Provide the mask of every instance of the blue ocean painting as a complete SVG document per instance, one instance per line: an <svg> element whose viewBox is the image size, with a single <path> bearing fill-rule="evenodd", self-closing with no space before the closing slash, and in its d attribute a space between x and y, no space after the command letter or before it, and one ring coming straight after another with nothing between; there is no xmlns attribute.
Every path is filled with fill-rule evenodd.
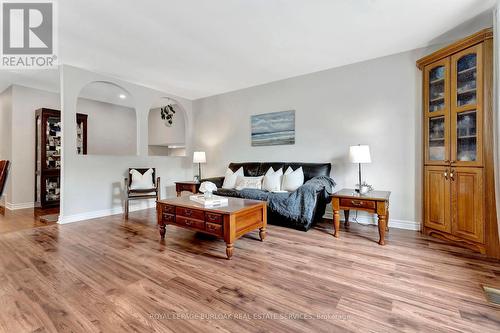
<svg viewBox="0 0 500 333"><path fill-rule="evenodd" d="M254 115L251 116L251 138L252 146L288 145L295 143L295 110L285 111Z"/></svg>

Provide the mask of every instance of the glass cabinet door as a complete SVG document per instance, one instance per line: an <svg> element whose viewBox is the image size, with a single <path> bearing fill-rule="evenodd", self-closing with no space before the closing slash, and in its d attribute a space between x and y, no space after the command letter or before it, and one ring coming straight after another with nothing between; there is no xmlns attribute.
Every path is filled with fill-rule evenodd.
<svg viewBox="0 0 500 333"><path fill-rule="evenodd" d="M449 149L449 83L450 72L449 59L447 58L425 67L424 82L424 87L425 139L426 143L425 148L425 162L429 165L443 165L449 163L449 158L450 154Z"/></svg>
<svg viewBox="0 0 500 333"><path fill-rule="evenodd" d="M45 156L46 154L45 167L47 169L60 169L61 163L61 121L60 117L48 116L46 119L46 131L45 136L46 140L45 145Z"/></svg>
<svg viewBox="0 0 500 333"><path fill-rule="evenodd" d="M451 119L452 123L451 134L451 163L455 165L469 166L482 165L482 54L482 44L467 49L452 56L451 62L452 70L452 98Z"/></svg>

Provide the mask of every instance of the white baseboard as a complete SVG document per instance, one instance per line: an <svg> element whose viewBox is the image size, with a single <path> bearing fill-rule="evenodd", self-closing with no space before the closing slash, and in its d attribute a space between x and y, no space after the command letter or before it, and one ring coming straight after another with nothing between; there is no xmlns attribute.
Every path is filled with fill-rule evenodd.
<svg viewBox="0 0 500 333"><path fill-rule="evenodd" d="M119 214L123 214L124 210L122 206L109 209L88 212L65 216L59 216L58 223L63 224L93 219L103 217ZM421 229L420 222L394 219L389 219L389 227L394 228L418 231ZM157 205L154 201L148 202L144 201L137 204L131 205L129 209L130 212L153 208ZM377 225L377 219L375 215L369 216L362 215L357 218L358 224ZM326 219L333 219L333 213L328 207L323 217ZM341 221L344 221L343 214L341 214ZM6 208L10 209L8 206Z"/></svg>
<svg viewBox="0 0 500 333"><path fill-rule="evenodd" d="M6 202L5 204L5 208L9 210L13 210L24 209L34 208L34 202L21 203L13 204L15 203Z"/></svg>
<svg viewBox="0 0 500 333"><path fill-rule="evenodd" d="M124 213L124 209L121 205L120 207L115 207L113 208L76 214L64 216L59 215L58 222L60 224L64 224L82 221L98 218ZM149 202L143 201L138 204L134 204L129 207L129 212L137 211L156 207L156 202L153 201Z"/></svg>
<svg viewBox="0 0 500 333"><path fill-rule="evenodd" d="M395 228L408 230L419 231L421 230L421 223L416 221L399 220L395 219L389 219L388 226L391 228ZM377 219L376 215L370 216L363 215L361 216L358 215L357 220L358 223L368 225L377 225ZM326 219L333 219L333 214L331 209L327 209L323 217ZM345 221L344 217L342 212L341 217L341 221ZM350 221L352 221L353 214L351 212Z"/></svg>

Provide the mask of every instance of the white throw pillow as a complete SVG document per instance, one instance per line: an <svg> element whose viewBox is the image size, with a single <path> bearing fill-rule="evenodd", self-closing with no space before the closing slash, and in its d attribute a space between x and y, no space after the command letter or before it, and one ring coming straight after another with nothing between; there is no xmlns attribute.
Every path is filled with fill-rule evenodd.
<svg viewBox="0 0 500 333"><path fill-rule="evenodd" d="M262 184L262 189L271 192L281 191L281 184L282 180L283 172L282 168L276 171L271 167L270 167L264 176Z"/></svg>
<svg viewBox="0 0 500 333"><path fill-rule="evenodd" d="M154 183L153 182L153 169L149 168L144 174L142 174L138 171L134 169L130 170L130 174L132 175L132 179L130 187L130 189L154 189L155 187Z"/></svg>
<svg viewBox="0 0 500 333"><path fill-rule="evenodd" d="M263 176L256 177L252 177L238 176L236 182L235 189L237 190L241 190L245 188L260 189L261 189Z"/></svg>
<svg viewBox="0 0 500 333"><path fill-rule="evenodd" d="M241 167L235 172L234 173L231 169L227 168L222 188L225 189L233 189L235 188L236 180L238 176L244 176L244 174L243 167Z"/></svg>
<svg viewBox="0 0 500 333"><path fill-rule="evenodd" d="M285 191L291 192L295 191L301 186L304 184L304 175L302 167L300 167L294 171L289 166L283 176L282 185L281 189Z"/></svg>

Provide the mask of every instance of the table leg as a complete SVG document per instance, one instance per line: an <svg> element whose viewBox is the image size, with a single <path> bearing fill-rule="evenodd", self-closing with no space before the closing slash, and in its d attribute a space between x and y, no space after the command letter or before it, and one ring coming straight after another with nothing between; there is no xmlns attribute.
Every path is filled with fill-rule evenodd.
<svg viewBox="0 0 500 333"><path fill-rule="evenodd" d="M267 228L263 227L259 229L259 234L261 242L262 241L264 241L264 238L265 240L267 234L266 229Z"/></svg>
<svg viewBox="0 0 500 333"><path fill-rule="evenodd" d="M228 261L232 256L233 254L234 247L233 243L226 243L226 253Z"/></svg>
<svg viewBox="0 0 500 333"><path fill-rule="evenodd" d="M388 233L389 229L389 223L390 219L389 214L389 208L387 211L387 215L386 219L387 219L386 226L386 230Z"/></svg>
<svg viewBox="0 0 500 333"><path fill-rule="evenodd" d="M340 225L340 215L338 210L333 210L334 218L334 237L338 238L339 237Z"/></svg>
<svg viewBox="0 0 500 333"><path fill-rule="evenodd" d="M161 238L161 240L164 240L165 239L166 229L166 224L163 223L159 225L159 229Z"/></svg>
<svg viewBox="0 0 500 333"><path fill-rule="evenodd" d="M387 216L385 215L378 215L378 226L379 234L380 238L378 244L381 245L385 245L385 235L387 224Z"/></svg>
<svg viewBox="0 0 500 333"><path fill-rule="evenodd" d="M350 224L349 220L350 210L344 210L345 223L344 224L346 229L349 229L350 228Z"/></svg>

